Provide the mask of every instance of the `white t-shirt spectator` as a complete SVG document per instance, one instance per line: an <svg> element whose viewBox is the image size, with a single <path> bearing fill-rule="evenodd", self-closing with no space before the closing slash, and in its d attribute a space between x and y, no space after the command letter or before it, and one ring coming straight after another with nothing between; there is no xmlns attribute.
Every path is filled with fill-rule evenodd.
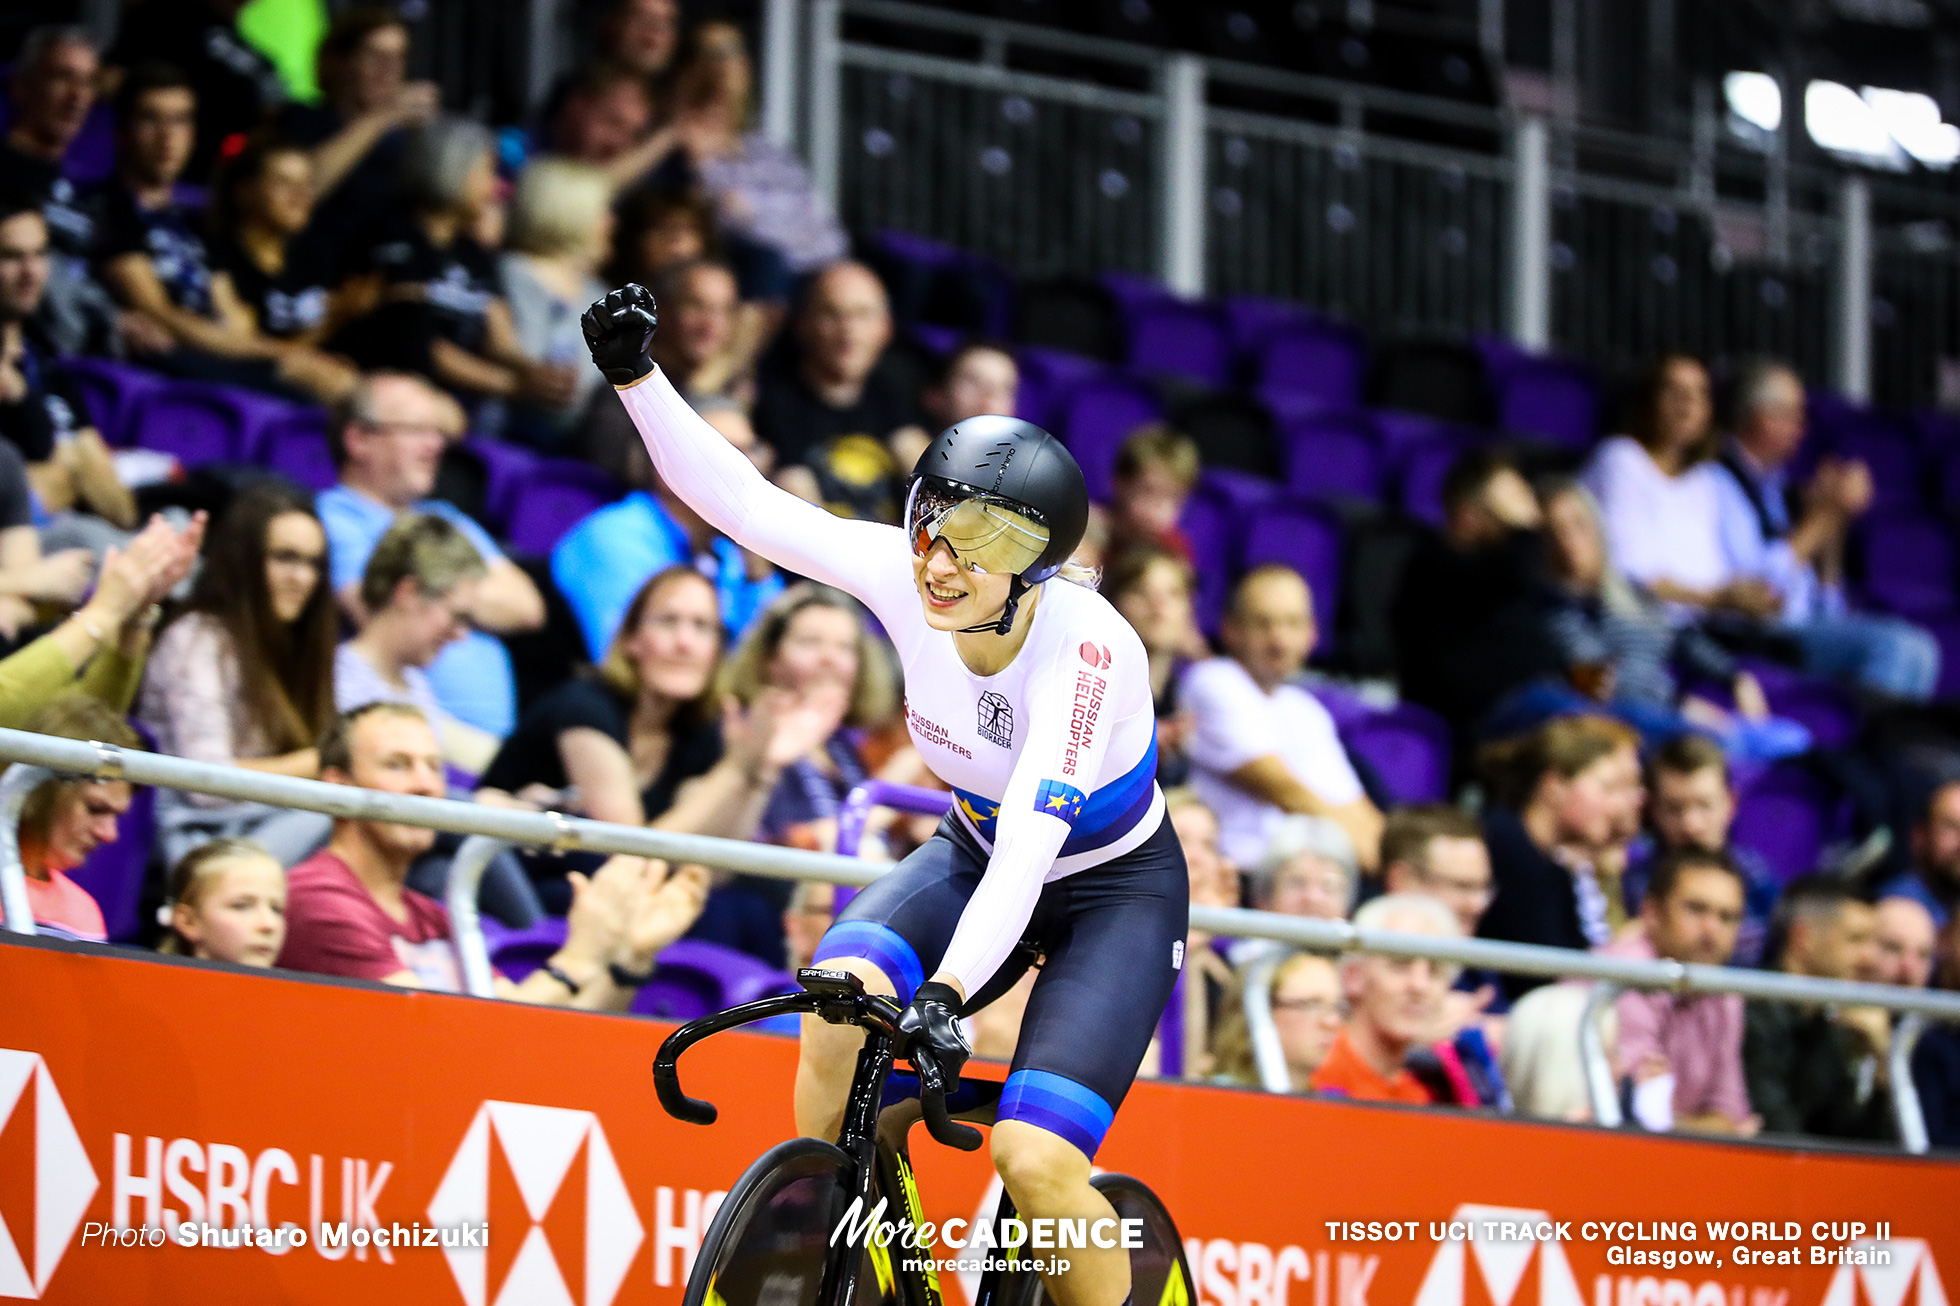
<svg viewBox="0 0 1960 1306"><path fill-rule="evenodd" d="M1330 714L1312 695L1298 685L1284 684L1267 695L1235 659L1220 657L1197 663L1185 671L1178 701L1193 718L1195 729L1187 748L1192 765L1191 784L1219 818L1221 851L1242 868L1256 865L1286 813L1232 785L1225 776L1261 756L1278 755L1295 777L1320 800L1338 807L1363 798L1363 789L1347 757Z"/></svg>
<svg viewBox="0 0 1960 1306"><path fill-rule="evenodd" d="M390 683L355 649L350 641L340 645L336 651L334 675L336 707L342 714L378 701L412 706L422 711L439 734L452 718L441 706L426 672L418 667L403 667L404 686L398 687Z"/></svg>
<svg viewBox="0 0 1960 1306"><path fill-rule="evenodd" d="M1608 544L1614 562L1629 579L1646 585L1663 579L1693 589L1714 590L1732 579L1722 540L1719 474L1716 464L1703 462L1674 477L1667 476L1635 440L1617 435L1600 444L1582 479L1600 503Z"/></svg>

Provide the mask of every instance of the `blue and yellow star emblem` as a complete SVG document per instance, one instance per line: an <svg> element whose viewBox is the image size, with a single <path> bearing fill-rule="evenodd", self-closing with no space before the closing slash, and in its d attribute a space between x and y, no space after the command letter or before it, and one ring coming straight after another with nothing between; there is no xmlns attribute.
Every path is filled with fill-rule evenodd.
<svg viewBox="0 0 1960 1306"><path fill-rule="evenodd" d="M1085 800L1085 794L1073 786L1057 781L1043 779L1038 789L1034 804L1035 810L1057 817L1072 826L1079 815Z"/></svg>

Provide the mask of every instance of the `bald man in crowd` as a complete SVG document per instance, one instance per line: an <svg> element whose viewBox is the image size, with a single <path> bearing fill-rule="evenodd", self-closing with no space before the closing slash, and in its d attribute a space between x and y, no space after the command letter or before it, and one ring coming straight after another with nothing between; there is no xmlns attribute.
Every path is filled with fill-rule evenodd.
<svg viewBox="0 0 1960 1306"><path fill-rule="evenodd" d="M815 477L818 497L830 507L857 516L896 520L895 480L911 469L899 466L891 451L893 439L902 439L920 424L919 378L889 351L894 328L885 289L875 274L861 263L846 261L831 264L810 281L793 321L795 361L762 370L753 417L758 436L775 450L780 466L806 466Z"/></svg>

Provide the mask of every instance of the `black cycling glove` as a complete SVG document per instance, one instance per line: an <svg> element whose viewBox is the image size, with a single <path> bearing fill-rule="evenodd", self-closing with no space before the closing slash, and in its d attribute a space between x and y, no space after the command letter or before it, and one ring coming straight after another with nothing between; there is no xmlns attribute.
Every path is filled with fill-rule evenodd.
<svg viewBox="0 0 1960 1306"><path fill-rule="evenodd" d="M935 982L921 984L899 1021L899 1030L905 1037L903 1055L914 1057L922 1049L943 1075L945 1091L950 1093L957 1085L961 1069L972 1051L960 1021L961 997L951 985Z"/></svg>
<svg viewBox="0 0 1960 1306"><path fill-rule="evenodd" d="M585 311L581 324L593 361L614 386L627 386L652 372L654 366L647 351L657 326L657 307L651 292L635 283L609 293Z"/></svg>

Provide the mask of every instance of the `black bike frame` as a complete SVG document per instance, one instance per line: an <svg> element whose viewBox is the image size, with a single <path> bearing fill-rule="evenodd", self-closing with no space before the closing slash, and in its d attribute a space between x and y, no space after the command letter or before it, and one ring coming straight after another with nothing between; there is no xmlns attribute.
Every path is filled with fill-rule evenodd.
<svg viewBox="0 0 1960 1306"><path fill-rule="evenodd" d="M865 1031L836 1144L849 1160L848 1193L867 1217L882 1186L889 1206L903 1202L903 1214L917 1226L924 1218L910 1162L908 1140L911 1127L923 1118L937 1141L971 1151L982 1141L978 1131L954 1120L992 1125L1002 1085L994 1081L963 1079L956 1091L957 1107L950 1103L931 1064L919 1065L919 1092L903 1091L888 1103L901 1010L889 999L863 992L860 980L846 973L807 969L797 974L806 991L746 1004L687 1023L664 1040L653 1067L658 1097L669 1114L689 1123L712 1125L718 1114L713 1104L685 1096L678 1079L678 1058L695 1042L726 1030L782 1014L815 1014L833 1024L854 1024ZM864 1260L848 1238L830 1243L818 1291L817 1306L850 1306ZM893 1286L904 1306L944 1306L936 1272L905 1272L892 1263ZM984 1273L975 1306L1000 1306L1006 1274L997 1268ZM997 1220L1015 1213L1009 1196L1003 1191ZM902 1248L873 1249L873 1257L902 1252Z"/></svg>

